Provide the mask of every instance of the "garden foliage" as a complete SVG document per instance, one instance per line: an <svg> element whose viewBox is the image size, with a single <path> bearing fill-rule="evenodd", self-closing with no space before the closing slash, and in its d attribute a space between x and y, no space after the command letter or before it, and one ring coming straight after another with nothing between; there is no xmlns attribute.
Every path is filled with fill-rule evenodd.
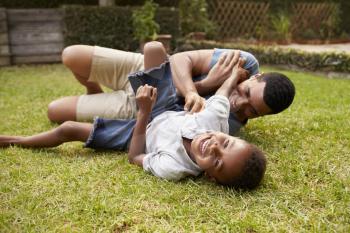
<svg viewBox="0 0 350 233"><path fill-rule="evenodd" d="M121 7L117 6L113 7L97 7L75 6L64 6L64 10L65 32L64 36L66 45L79 44L83 44L96 45L125 50L135 50L138 46L138 41L134 38L133 31L132 13L135 8L131 7ZM178 34L179 35L178 11L172 8L167 8L159 7L155 17L156 21L160 26L160 34L172 33L174 40Z"/></svg>
<svg viewBox="0 0 350 233"><path fill-rule="evenodd" d="M253 45L230 43L220 43L201 41L203 42L193 41L187 41L185 45L182 46L188 49L201 49L224 48L229 48L238 49L250 52L255 55L261 64L277 65L281 65L296 66L303 69L307 70L316 71L332 71L350 73L350 55L345 53L315 53L305 52L293 49L282 49L278 47L272 46L257 45Z"/></svg>

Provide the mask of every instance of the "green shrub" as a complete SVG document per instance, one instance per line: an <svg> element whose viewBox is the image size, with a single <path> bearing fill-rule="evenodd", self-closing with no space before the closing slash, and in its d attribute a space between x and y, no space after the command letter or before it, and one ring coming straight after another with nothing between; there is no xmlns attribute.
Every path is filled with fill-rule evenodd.
<svg viewBox="0 0 350 233"><path fill-rule="evenodd" d="M274 46L248 45L244 44L226 43L217 43L205 41L200 42L196 41L186 41L182 48L191 49L201 49L224 48L232 48L247 51L255 55L258 60L260 64L277 65L281 65L296 66L303 69L307 70L316 71L332 71L350 73L350 55L345 53L332 53L328 52L324 53L311 53L293 49L282 49L278 47Z"/></svg>
<svg viewBox="0 0 350 233"><path fill-rule="evenodd" d="M64 11L65 31L64 36L66 45L77 44L83 44L96 45L118 49L127 50L133 50L137 48L138 42L134 40L132 26L132 9L128 7L94 7L72 6L65 6Z"/></svg>
<svg viewBox="0 0 350 233"><path fill-rule="evenodd" d="M134 8L128 7L121 7L117 6L113 7L96 7L76 6L67 6L63 7L64 13L64 21L66 26L64 31L65 45L80 44L98 45L112 48L132 51L138 49L138 41L134 39L133 33L132 14ZM160 34L172 33L174 41L179 35L179 23L178 11L171 8L165 8L159 7L155 17L160 26Z"/></svg>
<svg viewBox="0 0 350 233"><path fill-rule="evenodd" d="M143 42L151 40L155 40L159 31L159 24L155 22L155 13L158 7L158 4L156 4L151 0L147 0L143 6L134 10L132 15L133 27L134 31L133 32L134 36L138 41Z"/></svg>
<svg viewBox="0 0 350 233"><path fill-rule="evenodd" d="M209 20L207 10L207 4L205 0L181 0L179 4L180 20L181 30L184 36L192 32L204 32L207 34L211 34L214 29L214 24Z"/></svg>
<svg viewBox="0 0 350 233"><path fill-rule="evenodd" d="M92 5L98 5L98 0L26 0L28 1L22 0L1 0L0 3L0 7L11 8L56 8L61 6L62 5L71 4Z"/></svg>

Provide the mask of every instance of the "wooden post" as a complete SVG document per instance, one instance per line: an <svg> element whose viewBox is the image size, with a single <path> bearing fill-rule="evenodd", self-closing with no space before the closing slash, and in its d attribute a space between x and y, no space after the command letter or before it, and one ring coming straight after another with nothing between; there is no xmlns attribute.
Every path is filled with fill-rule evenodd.
<svg viewBox="0 0 350 233"><path fill-rule="evenodd" d="M9 45L8 33L7 24L7 16L6 9L4 8L0 8L0 66L6 66L11 64L11 59Z"/></svg>
<svg viewBox="0 0 350 233"><path fill-rule="evenodd" d="M114 6L115 4L114 0L99 0L99 6Z"/></svg>

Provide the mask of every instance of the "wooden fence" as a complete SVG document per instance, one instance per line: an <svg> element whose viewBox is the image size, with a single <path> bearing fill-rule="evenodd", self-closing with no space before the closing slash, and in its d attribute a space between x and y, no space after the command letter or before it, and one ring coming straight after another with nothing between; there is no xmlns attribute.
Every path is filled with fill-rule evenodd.
<svg viewBox="0 0 350 233"><path fill-rule="evenodd" d="M7 16L5 8L0 8L0 66L10 65L10 57L9 42L8 35L7 20Z"/></svg>
<svg viewBox="0 0 350 233"><path fill-rule="evenodd" d="M57 9L0 9L0 65L36 63L42 63L59 62L61 59L60 55L64 45L63 38L63 18L61 10Z"/></svg>
<svg viewBox="0 0 350 233"><path fill-rule="evenodd" d="M292 27L291 30L293 34L297 36L302 33L306 30L311 30L315 32L322 30L324 30L324 33L332 33L329 31L334 30L334 24L339 12L338 11L338 4L326 3L304 3L298 2L300 3L292 3L292 18L291 23Z"/></svg>
<svg viewBox="0 0 350 233"><path fill-rule="evenodd" d="M257 2L228 1L226 0L212 0L208 2L210 19L218 26L218 32L220 36L220 40L224 40L229 39L240 37L249 37L256 34L256 32L267 20L267 13L269 9L269 3Z"/></svg>

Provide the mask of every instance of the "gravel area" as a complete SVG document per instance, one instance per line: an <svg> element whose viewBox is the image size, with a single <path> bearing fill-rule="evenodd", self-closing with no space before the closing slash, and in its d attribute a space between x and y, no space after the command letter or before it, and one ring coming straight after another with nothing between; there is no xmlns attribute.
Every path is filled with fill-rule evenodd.
<svg viewBox="0 0 350 233"><path fill-rule="evenodd" d="M286 48L290 48L297 49L310 52L339 52L339 53L343 52L348 53L350 54L350 43L345 43L341 44L328 44L316 45L298 44L280 45L281 47Z"/></svg>

